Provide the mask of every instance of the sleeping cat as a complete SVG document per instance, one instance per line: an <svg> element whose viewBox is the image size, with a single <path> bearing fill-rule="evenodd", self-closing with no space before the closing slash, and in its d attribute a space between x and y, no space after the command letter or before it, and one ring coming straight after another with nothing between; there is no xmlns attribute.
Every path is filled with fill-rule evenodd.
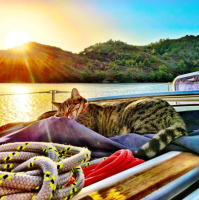
<svg viewBox="0 0 199 200"><path fill-rule="evenodd" d="M68 117L87 127L100 134L106 137L111 137L125 134L130 133L136 133L142 135L151 133L152 134L157 134L149 142L145 144L137 151L133 152L134 156L148 159L153 157L168 144L174 139L182 136L187 135L185 123L180 116L168 102L159 99L145 98L135 101L131 101L106 105L101 105L98 103L88 103L86 99L79 94L78 90L74 88L71 93L71 97L62 103L53 103L58 109L58 110L55 116L64 117Z"/></svg>

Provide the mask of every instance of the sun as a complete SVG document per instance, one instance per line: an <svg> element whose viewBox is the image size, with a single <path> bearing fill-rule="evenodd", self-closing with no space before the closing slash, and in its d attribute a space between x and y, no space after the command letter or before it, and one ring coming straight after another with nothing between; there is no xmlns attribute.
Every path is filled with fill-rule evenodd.
<svg viewBox="0 0 199 200"><path fill-rule="evenodd" d="M24 32L15 30L15 31L10 32L6 35L5 40L5 47L8 48L6 49L11 48L23 45L23 44L28 42L29 40L30 42L30 38L29 35Z"/></svg>

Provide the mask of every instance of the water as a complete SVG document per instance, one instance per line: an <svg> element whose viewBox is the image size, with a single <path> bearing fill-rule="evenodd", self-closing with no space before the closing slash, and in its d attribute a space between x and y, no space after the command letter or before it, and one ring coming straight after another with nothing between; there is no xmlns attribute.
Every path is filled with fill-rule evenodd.
<svg viewBox="0 0 199 200"><path fill-rule="evenodd" d="M67 91L71 92L72 88L77 88L80 92L80 94L86 98L91 98L108 96L112 96L134 94L146 93L163 92L168 92L168 84L158 83L146 83L112 84L75 84L72 83L68 84L0 84L0 126L12 122L31 121L36 119L38 117L44 112L52 110L52 103L51 105L52 97L52 93L48 93L26 94L31 93L45 91L56 90L63 91ZM70 93L60 93L56 95L56 102L62 102L70 97ZM170 91L173 89L170 85ZM1 95L6 94L8 95Z"/></svg>

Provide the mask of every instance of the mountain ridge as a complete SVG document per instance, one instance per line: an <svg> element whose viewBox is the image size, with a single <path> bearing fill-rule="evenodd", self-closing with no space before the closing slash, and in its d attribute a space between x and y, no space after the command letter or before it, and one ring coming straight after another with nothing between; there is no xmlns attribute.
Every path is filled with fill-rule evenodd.
<svg viewBox="0 0 199 200"><path fill-rule="evenodd" d="M79 83L98 83L121 82L127 83L136 82L162 82L171 81L178 75L195 71L199 71L199 36L187 35L178 39L161 39L157 42L142 46L130 45L121 41L116 41L110 40L106 42L93 45L86 48L78 54L63 50L61 48L37 43L35 42L29 42L21 46L6 50L0 50L0 82L3 83ZM23 47L27 49L26 51L22 51Z"/></svg>

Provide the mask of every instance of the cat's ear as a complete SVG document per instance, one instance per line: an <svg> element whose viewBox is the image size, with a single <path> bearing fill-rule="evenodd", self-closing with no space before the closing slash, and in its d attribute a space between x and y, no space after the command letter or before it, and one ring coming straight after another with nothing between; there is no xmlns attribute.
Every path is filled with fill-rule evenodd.
<svg viewBox="0 0 199 200"><path fill-rule="evenodd" d="M80 97L79 91L75 88L73 88L71 94L71 98L73 99L79 97Z"/></svg>
<svg viewBox="0 0 199 200"><path fill-rule="evenodd" d="M55 107L59 109L59 108L61 104L62 103L53 102L52 103Z"/></svg>

